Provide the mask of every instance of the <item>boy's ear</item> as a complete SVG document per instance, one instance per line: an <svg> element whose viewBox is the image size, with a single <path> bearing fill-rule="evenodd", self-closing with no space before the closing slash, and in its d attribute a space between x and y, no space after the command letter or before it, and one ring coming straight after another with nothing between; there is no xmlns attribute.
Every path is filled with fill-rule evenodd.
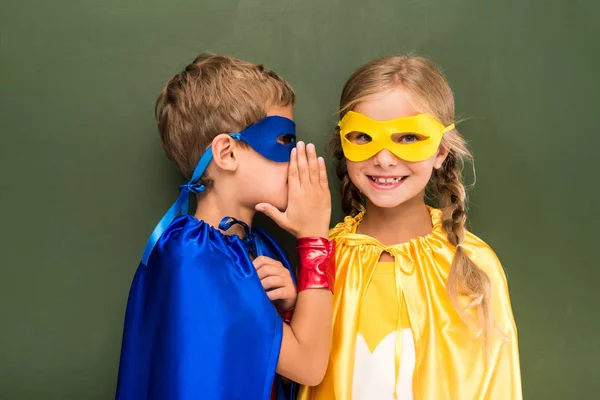
<svg viewBox="0 0 600 400"><path fill-rule="evenodd" d="M237 153L241 149L236 140L227 134L220 134L213 139L212 143L213 163L221 169L229 171L234 171L238 168L239 162L239 157Z"/></svg>

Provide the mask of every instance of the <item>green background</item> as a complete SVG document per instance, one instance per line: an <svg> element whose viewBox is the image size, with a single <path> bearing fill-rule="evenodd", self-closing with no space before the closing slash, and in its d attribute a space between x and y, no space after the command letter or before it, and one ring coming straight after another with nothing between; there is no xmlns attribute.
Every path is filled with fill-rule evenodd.
<svg viewBox="0 0 600 400"><path fill-rule="evenodd" d="M458 113L467 120L460 126L476 155L477 184L471 194L471 229L494 247L506 267L519 334L525 399L596 399L600 397L600 361L596 289L600 280L597 256L598 150L600 143L596 119L600 88L597 72L600 2L592 0L373 0L369 1L295 0L200 1L82 0L2 0L0 7L0 213L0 399L108 399L114 396L124 312L130 283L149 233L176 196L180 176L161 151L152 112L154 101L164 83L202 51L230 54L269 66L290 81L300 97L296 112L300 138L316 142L321 150L336 120L334 115L343 83L355 68L374 57L412 51L430 57L444 70L456 94ZM336 181L334 222L342 217Z"/></svg>

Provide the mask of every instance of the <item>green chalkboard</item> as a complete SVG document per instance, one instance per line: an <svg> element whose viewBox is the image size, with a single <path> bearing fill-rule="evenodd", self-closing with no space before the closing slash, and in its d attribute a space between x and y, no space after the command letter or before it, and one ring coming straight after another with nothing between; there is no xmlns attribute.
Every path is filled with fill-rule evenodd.
<svg viewBox="0 0 600 400"><path fill-rule="evenodd" d="M599 54L598 50L600 2L589 0L373 0L369 2L353 0L239 0L168 1L146 0L22 0L0 2L0 399L108 399L114 396L123 318L129 286L149 232L177 195L178 173L162 154L152 113L156 97L166 80L203 51L224 53L268 65L291 82L300 98L296 113L300 136L322 148L334 124L338 99L344 81L356 67L377 56L414 52L432 58L445 72L456 94L458 112L466 120L461 126L476 155L477 182L471 194L471 229L494 247L506 268L520 339L525 399L597 399L600 392L600 347L596 289L600 280L597 224L599 135L596 109L600 104ZM342 217L336 182L334 222Z"/></svg>

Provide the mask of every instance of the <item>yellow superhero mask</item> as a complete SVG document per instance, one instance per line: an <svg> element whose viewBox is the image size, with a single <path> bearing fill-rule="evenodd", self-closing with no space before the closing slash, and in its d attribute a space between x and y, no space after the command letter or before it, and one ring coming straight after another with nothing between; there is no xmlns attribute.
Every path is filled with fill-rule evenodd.
<svg viewBox="0 0 600 400"><path fill-rule="evenodd" d="M415 116L385 121L378 121L356 112L348 111L339 123L341 143L344 154L348 160L356 162L367 160L384 149L388 150L401 159L411 162L423 161L434 155L438 148L445 132L455 129L454 123L446 127L433 117L426 114L419 114Z"/></svg>

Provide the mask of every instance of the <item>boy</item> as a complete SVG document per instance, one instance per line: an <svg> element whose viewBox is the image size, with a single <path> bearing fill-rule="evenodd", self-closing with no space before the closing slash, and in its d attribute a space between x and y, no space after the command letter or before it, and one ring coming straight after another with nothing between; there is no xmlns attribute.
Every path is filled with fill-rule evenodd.
<svg viewBox="0 0 600 400"><path fill-rule="evenodd" d="M181 195L160 222L151 236L133 282L127 307L117 393L117 399L275 399L275 372L295 382L311 385L319 383L325 372L330 344L334 271L332 255L334 243L327 241L331 204L324 162L317 156L313 145L296 144L293 117L295 94L287 82L261 66L224 56L202 54L170 80L158 98L155 110L163 149L190 182L180 187ZM278 244L264 232L250 226L256 210L265 213L298 238L298 284L296 290L288 261ZM195 215L185 215L190 192L195 194L197 205ZM278 398L284 395L280 384Z"/></svg>

